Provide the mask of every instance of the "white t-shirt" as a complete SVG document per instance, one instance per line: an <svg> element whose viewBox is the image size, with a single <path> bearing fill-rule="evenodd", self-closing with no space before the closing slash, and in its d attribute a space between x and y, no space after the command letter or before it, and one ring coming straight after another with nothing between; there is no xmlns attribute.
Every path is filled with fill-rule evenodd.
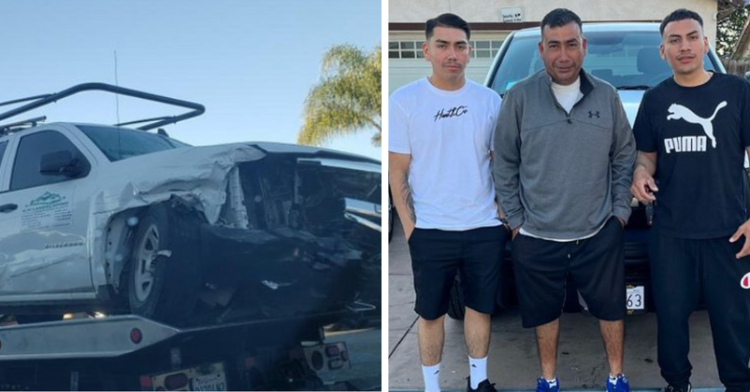
<svg viewBox="0 0 750 392"><path fill-rule="evenodd" d="M569 113L576 102L578 102L583 96L580 90L580 76L575 82L569 85L560 85L553 82L552 85L552 90L557 100L567 113Z"/></svg>
<svg viewBox="0 0 750 392"><path fill-rule="evenodd" d="M500 225L495 198L494 185L491 172L490 153L493 148L494 129L501 102L499 95L492 90L468 80L461 89L454 91L439 90L425 78L400 88L391 95L389 102L389 152L411 155L409 180L418 228L459 231Z"/></svg>

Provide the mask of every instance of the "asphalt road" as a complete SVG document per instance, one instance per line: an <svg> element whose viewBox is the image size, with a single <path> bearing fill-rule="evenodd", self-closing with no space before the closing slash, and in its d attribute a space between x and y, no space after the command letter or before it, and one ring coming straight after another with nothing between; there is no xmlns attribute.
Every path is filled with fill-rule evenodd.
<svg viewBox="0 0 750 392"><path fill-rule="evenodd" d="M394 236L389 248L389 390L424 390L418 352L416 325L417 317L413 310L414 301L413 280L409 254L400 225L396 224ZM608 368L596 319L584 313L567 313L562 316L558 358L558 377L564 390L603 390ZM520 317L517 311L509 311L492 318L492 340L488 363L488 376L499 390L533 390L540 371L533 331L521 327ZM624 369L634 389L651 389L664 387L656 360L656 323L654 314L630 316L626 321L626 340ZM691 361L694 367L692 381L693 387L712 388L720 387L714 356L707 312L698 310L691 318ZM441 386L443 390L465 390L468 365L461 322L446 318L446 339L441 367Z"/></svg>

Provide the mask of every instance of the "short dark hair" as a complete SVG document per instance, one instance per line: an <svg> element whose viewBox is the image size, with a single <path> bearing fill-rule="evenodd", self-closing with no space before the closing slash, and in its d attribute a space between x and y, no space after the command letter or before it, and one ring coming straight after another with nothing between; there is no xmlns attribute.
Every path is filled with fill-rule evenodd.
<svg viewBox="0 0 750 392"><path fill-rule="evenodd" d="M582 22L579 16L572 11L568 9L562 8L558 8L553 10L546 14L542 20L540 28L543 35L544 31L544 27L548 26L552 28L557 27L561 27L566 25L572 22L574 22L578 25L580 30L582 31Z"/></svg>
<svg viewBox="0 0 750 392"><path fill-rule="evenodd" d="M434 27L444 27L457 28L463 30L466 34L467 39L470 39L470 28L468 23L460 17L454 14L448 13L444 13L432 19L429 19L426 23L425 35L427 40L429 40L433 34Z"/></svg>
<svg viewBox="0 0 750 392"><path fill-rule="evenodd" d="M669 23L688 19L692 19L697 21L701 27L702 30L703 26L703 21L700 15L693 11L683 8L681 8L674 11L667 16L662 21L660 25L660 34L663 36L665 28Z"/></svg>

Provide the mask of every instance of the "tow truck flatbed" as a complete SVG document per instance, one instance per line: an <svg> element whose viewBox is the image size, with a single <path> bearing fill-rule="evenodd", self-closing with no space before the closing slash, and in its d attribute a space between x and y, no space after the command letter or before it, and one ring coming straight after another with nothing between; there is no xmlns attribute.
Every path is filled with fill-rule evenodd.
<svg viewBox="0 0 750 392"><path fill-rule="evenodd" d="M100 318L78 319L0 327L0 390L63 390L135 390L174 390L177 386L181 390L208 388L221 390L332 389L320 381L317 372L351 368L349 354L344 343L324 343L322 324L342 315L338 313L264 320L244 321L202 327L178 328L135 315L111 316Z"/></svg>

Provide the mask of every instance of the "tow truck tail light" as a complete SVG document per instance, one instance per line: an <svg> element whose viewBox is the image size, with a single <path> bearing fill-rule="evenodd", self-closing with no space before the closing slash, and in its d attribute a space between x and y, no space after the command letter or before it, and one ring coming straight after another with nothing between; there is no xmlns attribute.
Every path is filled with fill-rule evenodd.
<svg viewBox="0 0 750 392"><path fill-rule="evenodd" d="M326 355L329 357L335 357L339 356L340 352L340 350L338 346L334 344L335 345L330 345L326 347Z"/></svg>
<svg viewBox="0 0 750 392"><path fill-rule="evenodd" d="M133 328L130 333L130 338L133 343L138 344L142 341L143 336L141 330L137 328Z"/></svg>
<svg viewBox="0 0 750 392"><path fill-rule="evenodd" d="M189 381L188 376L184 373L176 373L178 374L173 374L167 377L164 382L166 389L171 391L178 390L187 386Z"/></svg>
<svg viewBox="0 0 750 392"><path fill-rule="evenodd" d="M351 368L350 358L345 342L338 342L334 343L324 343L312 346L304 346L304 351L309 368L317 372L325 372L347 368Z"/></svg>
<svg viewBox="0 0 750 392"><path fill-rule="evenodd" d="M144 391L153 391L153 385L152 380L150 376L141 376L140 378L140 382L141 390Z"/></svg>

